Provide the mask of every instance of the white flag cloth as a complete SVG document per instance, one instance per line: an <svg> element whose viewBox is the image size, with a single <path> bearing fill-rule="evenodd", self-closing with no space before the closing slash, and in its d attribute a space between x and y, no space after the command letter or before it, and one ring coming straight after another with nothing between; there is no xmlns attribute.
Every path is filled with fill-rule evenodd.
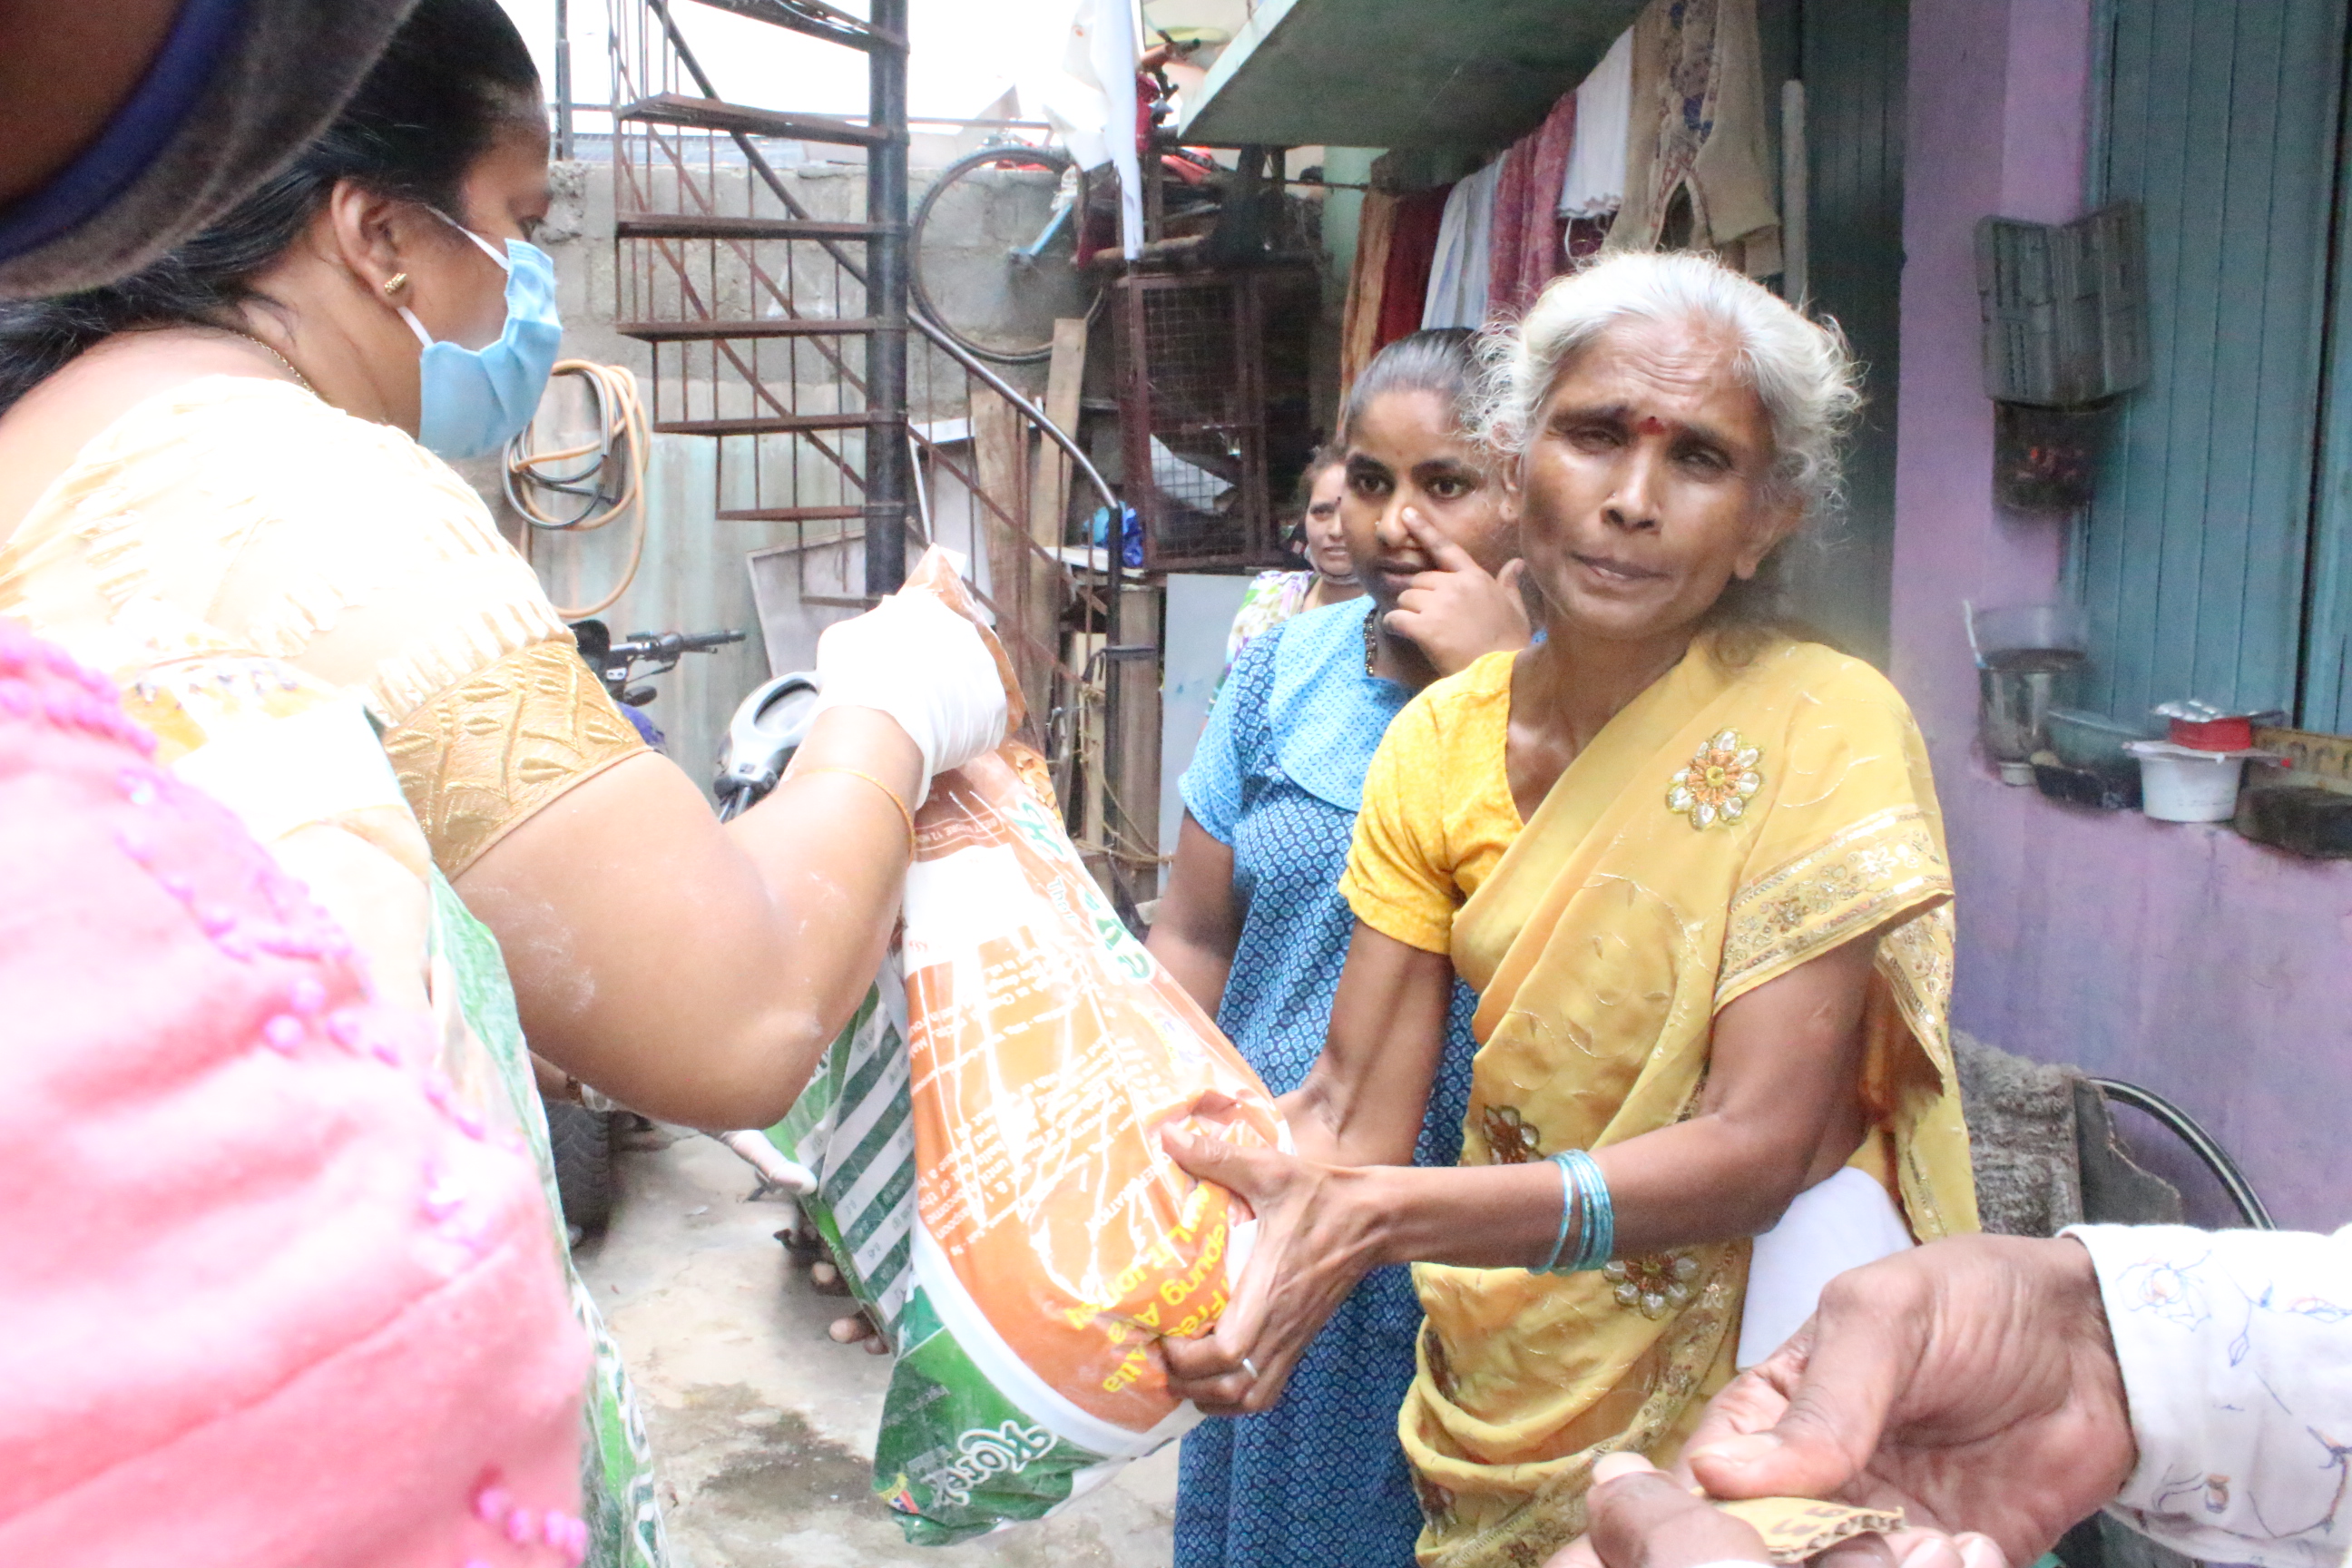
<svg viewBox="0 0 2352 1568"><path fill-rule="evenodd" d="M1132 0L1079 0L1067 31L1060 79L1046 88L1042 110L1081 167L1091 171L1109 163L1118 173L1121 193L1121 231L1124 254L1131 258L1139 253L1143 238L1140 173L1135 134L1137 117L1136 63L1139 57Z"/></svg>

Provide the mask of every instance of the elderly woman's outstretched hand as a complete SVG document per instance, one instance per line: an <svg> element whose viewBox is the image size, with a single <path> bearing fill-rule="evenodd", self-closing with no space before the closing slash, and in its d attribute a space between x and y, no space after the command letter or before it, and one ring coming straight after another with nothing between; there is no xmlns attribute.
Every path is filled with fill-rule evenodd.
<svg viewBox="0 0 2352 1568"><path fill-rule="evenodd" d="M1248 1203L1259 1224L1255 1245L1238 1288L1208 1338L1160 1341L1171 1393L1212 1415L1239 1415L1266 1410L1276 1401L1304 1351L1370 1267L1372 1215L1364 1205L1346 1201L1363 1173L1325 1165L1267 1148L1245 1148L1171 1127L1162 1131L1163 1145L1187 1173L1231 1190Z"/></svg>
<svg viewBox="0 0 2352 1568"><path fill-rule="evenodd" d="M2074 1241L1980 1237L1935 1242L1840 1276L1824 1290L1818 1313L1786 1345L1721 1391L1685 1448L1681 1472L1717 1499L1802 1496L1904 1510L1912 1525L1954 1537L1947 1544L1970 1568L2032 1563L2069 1527L2116 1496L2137 1461L2124 1389L2089 1254ZM1621 1568L1691 1568L1698 1560L1667 1549L1616 1509L1632 1499L1601 1487L1592 1496L1593 1533L1555 1562ZM1935 1542L1897 1541L1905 1568Z"/></svg>

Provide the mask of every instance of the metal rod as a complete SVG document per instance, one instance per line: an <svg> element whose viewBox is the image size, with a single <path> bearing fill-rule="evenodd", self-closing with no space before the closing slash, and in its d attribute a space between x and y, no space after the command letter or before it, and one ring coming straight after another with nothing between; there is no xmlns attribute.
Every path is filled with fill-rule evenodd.
<svg viewBox="0 0 2352 1568"><path fill-rule="evenodd" d="M2250 1227L2274 1230L2275 1225L2264 1204L2231 1158L2192 1117L2155 1092L2116 1079L2092 1077L2087 1080L2107 1100L2131 1107L2151 1116L2182 1140L2221 1184Z"/></svg>
<svg viewBox="0 0 2352 1568"><path fill-rule="evenodd" d="M874 427L865 438L865 497L870 510L866 532L865 584L869 597L897 591L905 578L908 454L903 434L908 412L908 133L907 124L907 56L898 49L878 48L869 52L869 122L889 139L868 149L866 169L867 221L878 231L869 245L866 314L886 323L866 338L866 400L869 411L891 416L898 428ZM908 0L871 0L867 26L875 34L906 37Z"/></svg>
<svg viewBox="0 0 2352 1568"><path fill-rule="evenodd" d="M1043 410L920 313L909 311L910 326L935 348L955 360L964 370L988 385L993 392L1013 405L1071 459L1075 466L1095 489L1104 504L1116 511L1118 503L1116 496L1078 444L1050 419Z"/></svg>
<svg viewBox="0 0 2352 1568"><path fill-rule="evenodd" d="M569 0L554 0L554 20L555 35L554 64L556 108L554 136L556 159L568 161L573 157L572 110L572 79L569 20Z"/></svg>

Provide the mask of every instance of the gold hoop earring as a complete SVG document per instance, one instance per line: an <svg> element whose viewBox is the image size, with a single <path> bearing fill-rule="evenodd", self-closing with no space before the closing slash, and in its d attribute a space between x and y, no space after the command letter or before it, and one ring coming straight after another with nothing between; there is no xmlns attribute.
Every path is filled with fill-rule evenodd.
<svg viewBox="0 0 2352 1568"><path fill-rule="evenodd" d="M383 283L382 291L388 297L393 296L407 285L409 276L404 271L395 274Z"/></svg>

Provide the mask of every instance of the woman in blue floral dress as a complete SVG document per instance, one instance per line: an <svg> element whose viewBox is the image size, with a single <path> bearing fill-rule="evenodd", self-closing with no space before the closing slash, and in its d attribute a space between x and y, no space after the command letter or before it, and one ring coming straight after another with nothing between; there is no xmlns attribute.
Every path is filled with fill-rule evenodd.
<svg viewBox="0 0 2352 1568"><path fill-rule="evenodd" d="M1339 893L1366 770L1390 722L1419 689L1494 648L1524 646L1529 632L1516 590L1516 530L1507 495L1473 436L1471 334L1458 330L1417 333L1386 348L1353 386L1341 427L1347 478L1341 524L1367 596L1299 615L1252 641L1230 672L1181 786L1187 810L1171 882L1149 943L1279 1095L1297 1089L1320 1051L1354 917ZM1260 1415L1207 1421L1184 1440L1177 1510L1175 1568L1409 1568L1422 1519L1396 1435L1396 1414L1413 1373L1420 1307L1402 1266L1369 1276L1307 1352L1278 1405ZM1447 1043L1415 1155L1420 1163L1454 1163L1469 1086L1473 994L1456 982Z"/></svg>

